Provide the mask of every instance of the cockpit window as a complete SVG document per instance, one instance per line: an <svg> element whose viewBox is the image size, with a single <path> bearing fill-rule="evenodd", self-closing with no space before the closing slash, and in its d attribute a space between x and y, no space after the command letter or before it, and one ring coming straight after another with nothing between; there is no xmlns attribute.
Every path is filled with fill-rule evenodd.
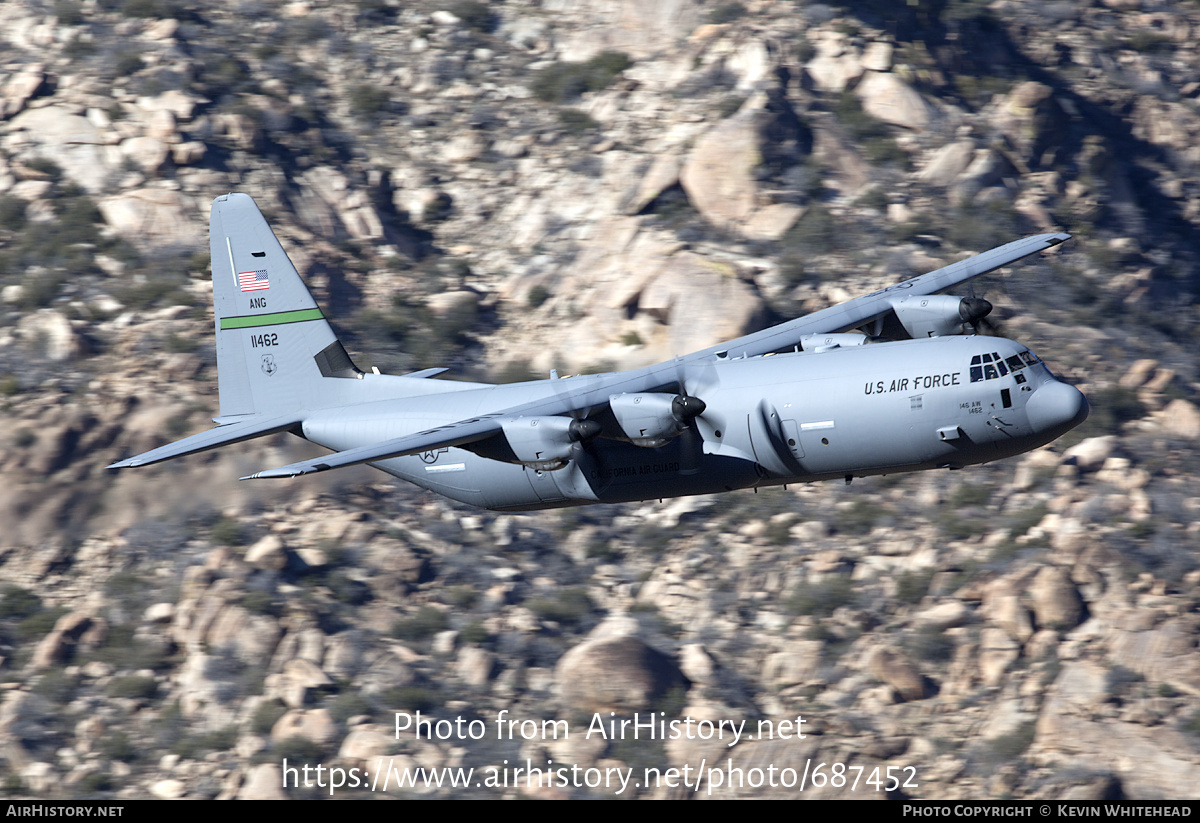
<svg viewBox="0 0 1200 823"><path fill-rule="evenodd" d="M1037 357L1026 349L1006 358L1001 357L997 352L985 353L973 356L970 363L970 376L971 382L978 382L1006 376L1011 373L1015 374L1025 368L1040 362Z"/></svg>

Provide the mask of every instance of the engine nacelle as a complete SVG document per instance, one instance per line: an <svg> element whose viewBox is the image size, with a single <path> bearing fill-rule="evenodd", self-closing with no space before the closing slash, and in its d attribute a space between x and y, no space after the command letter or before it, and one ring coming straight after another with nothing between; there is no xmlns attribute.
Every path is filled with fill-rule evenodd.
<svg viewBox="0 0 1200 823"><path fill-rule="evenodd" d="M600 432L601 426L594 421L557 416L538 416L507 419L501 425L504 436L518 463L540 471L553 471L565 467L573 455L573 448L576 443L592 438Z"/></svg>
<svg viewBox="0 0 1200 823"><path fill-rule="evenodd" d="M966 324L978 322L991 311L992 306L988 301L976 298L962 298L951 295L912 295L902 298L891 298L890 304L897 318L911 338L935 337L962 333Z"/></svg>
<svg viewBox="0 0 1200 823"><path fill-rule="evenodd" d="M610 408L626 438L635 445L646 447L658 447L679 434L682 428L674 413L673 408L677 395L662 393L636 393L610 396Z"/></svg>

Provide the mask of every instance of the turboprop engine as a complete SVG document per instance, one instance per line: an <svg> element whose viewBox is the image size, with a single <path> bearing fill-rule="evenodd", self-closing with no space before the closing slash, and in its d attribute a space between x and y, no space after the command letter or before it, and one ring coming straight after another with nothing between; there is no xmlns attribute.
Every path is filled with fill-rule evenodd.
<svg viewBox="0 0 1200 823"><path fill-rule="evenodd" d="M665 393L637 393L610 396L609 406L625 437L632 443L639 446L654 448L664 445L668 440L682 433L696 417L704 412L706 404L697 397L682 394L678 395Z"/></svg>
<svg viewBox="0 0 1200 823"><path fill-rule="evenodd" d="M565 467L572 457L575 444L594 438L601 430L601 424L591 420L556 416L510 418L502 423L503 435L517 462L539 471L553 471Z"/></svg>
<svg viewBox="0 0 1200 823"><path fill-rule="evenodd" d="M895 315L911 338L935 337L962 333L967 323L974 327L992 311L992 304L986 300L971 297L963 298L951 295L914 295L902 298L893 298L890 302Z"/></svg>

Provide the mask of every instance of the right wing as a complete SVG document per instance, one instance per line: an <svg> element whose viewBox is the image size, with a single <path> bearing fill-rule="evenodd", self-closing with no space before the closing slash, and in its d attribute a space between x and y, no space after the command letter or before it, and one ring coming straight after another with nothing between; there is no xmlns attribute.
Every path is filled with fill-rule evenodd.
<svg viewBox="0 0 1200 823"><path fill-rule="evenodd" d="M1025 237L955 263L871 293L755 333L685 356L682 360L690 361L724 353L731 357L755 356L790 348L800 344L802 338L812 334L829 334L857 328L891 310L891 299L898 296L936 294L1025 257L1058 245L1072 236L1065 233L1048 233Z"/></svg>

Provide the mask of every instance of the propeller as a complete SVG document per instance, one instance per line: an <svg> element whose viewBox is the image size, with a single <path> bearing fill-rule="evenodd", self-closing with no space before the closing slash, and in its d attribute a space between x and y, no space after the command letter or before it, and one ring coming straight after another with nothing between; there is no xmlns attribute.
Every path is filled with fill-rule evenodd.
<svg viewBox="0 0 1200 823"><path fill-rule="evenodd" d="M969 323L976 334L980 334L980 328L985 326L987 316L993 309L993 304L984 299L970 296L961 300L959 307L959 315L964 323Z"/></svg>
<svg viewBox="0 0 1200 823"><path fill-rule="evenodd" d="M705 413L707 407L706 403L698 397L689 393L686 378L686 367L677 355L675 361L676 376L679 392L678 396L672 401L672 413L682 430L679 436L681 444L680 474L696 474L700 469L700 464L703 453L703 436L696 423L696 419Z"/></svg>
<svg viewBox="0 0 1200 823"><path fill-rule="evenodd" d="M998 324L988 318L994 307L992 303L975 295L975 282L973 278L968 284L968 297L964 298L960 306L960 315L965 323L969 323L974 333L979 335L994 336L1002 336Z"/></svg>

